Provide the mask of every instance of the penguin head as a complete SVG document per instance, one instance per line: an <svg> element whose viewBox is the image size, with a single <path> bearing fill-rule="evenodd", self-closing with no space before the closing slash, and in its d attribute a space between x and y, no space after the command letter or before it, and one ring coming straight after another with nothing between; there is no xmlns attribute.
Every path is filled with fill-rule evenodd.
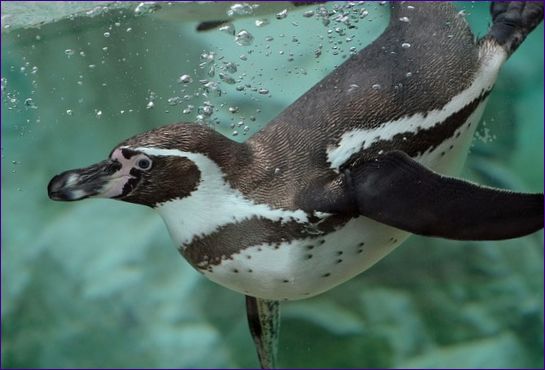
<svg viewBox="0 0 545 370"><path fill-rule="evenodd" d="M202 153L208 149L211 136L220 134L202 126L183 124L176 124L145 132L122 142L113 149L107 159L85 168L66 171L52 178L48 186L48 195L52 200L73 201L89 198L108 198L155 207L170 200L187 197L199 185L202 170L190 159L192 153Z"/></svg>

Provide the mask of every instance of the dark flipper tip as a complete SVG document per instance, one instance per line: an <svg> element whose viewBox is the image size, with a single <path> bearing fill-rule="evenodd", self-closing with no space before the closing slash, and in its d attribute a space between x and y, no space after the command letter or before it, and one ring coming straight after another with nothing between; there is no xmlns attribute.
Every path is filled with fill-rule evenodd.
<svg viewBox="0 0 545 370"><path fill-rule="evenodd" d="M215 29L223 25L229 21L224 20L220 20L218 21L208 21L202 22L198 24L196 30L199 32L207 31Z"/></svg>

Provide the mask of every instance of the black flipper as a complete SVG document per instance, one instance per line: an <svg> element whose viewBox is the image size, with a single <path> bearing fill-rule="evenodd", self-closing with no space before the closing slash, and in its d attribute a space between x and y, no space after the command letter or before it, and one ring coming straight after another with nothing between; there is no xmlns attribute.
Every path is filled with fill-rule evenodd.
<svg viewBox="0 0 545 370"><path fill-rule="evenodd" d="M266 369L270 369L275 368L276 360L280 318L279 315L279 301L270 300L266 300L249 296L246 296L246 306L248 322L252 337L255 344L261 368Z"/></svg>
<svg viewBox="0 0 545 370"><path fill-rule="evenodd" d="M498 240L518 237L529 234L543 228L544 199L542 194L527 194L486 187L458 179L446 177L433 172L416 162L403 152L393 151L381 156L375 160L355 165L344 170L348 188L357 205L359 213L382 223L417 234L460 240Z"/></svg>
<svg viewBox="0 0 545 370"><path fill-rule="evenodd" d="M229 22L228 20L220 20L216 21L205 21L198 24L196 30L199 32L213 30Z"/></svg>
<svg viewBox="0 0 545 370"><path fill-rule="evenodd" d="M485 39L490 38L494 40L506 50L510 56L524 40L529 33L543 20L544 6L543 2L529 2L513 1L511 2L492 2L490 10L493 23Z"/></svg>

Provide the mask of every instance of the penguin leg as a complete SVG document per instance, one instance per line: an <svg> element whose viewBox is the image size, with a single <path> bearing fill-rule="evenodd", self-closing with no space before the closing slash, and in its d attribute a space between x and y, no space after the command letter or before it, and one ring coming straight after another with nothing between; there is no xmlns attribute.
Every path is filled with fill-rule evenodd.
<svg viewBox="0 0 545 370"><path fill-rule="evenodd" d="M524 40L529 33L543 20L544 6L543 2L532 2L513 1L509 2L491 2L490 11L493 20L493 24L484 39L492 39L506 50L509 55L513 53Z"/></svg>
<svg viewBox="0 0 545 370"><path fill-rule="evenodd" d="M346 188L350 195L349 199L356 203L358 213L385 224L420 235L440 237L459 240L498 240L518 237L543 229L544 201L543 193L531 194L519 193L482 186L463 180L443 176L428 169L415 161L406 154L399 151L393 151L380 156L374 160L356 163L344 170Z"/></svg>
<svg viewBox="0 0 545 370"><path fill-rule="evenodd" d="M278 343L280 318L279 301L262 299L249 296L246 296L246 307L248 323L252 337L256 347L257 353L261 368L266 369L271 369L275 368Z"/></svg>

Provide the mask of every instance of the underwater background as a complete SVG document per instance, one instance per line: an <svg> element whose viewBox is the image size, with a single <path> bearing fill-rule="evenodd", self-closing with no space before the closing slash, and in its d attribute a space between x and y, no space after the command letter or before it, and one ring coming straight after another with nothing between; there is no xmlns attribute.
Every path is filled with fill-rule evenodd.
<svg viewBox="0 0 545 370"><path fill-rule="evenodd" d="M389 9L378 3L331 3L298 7L285 3L251 5L116 2L20 3L2 2L2 146L2 367L21 368L56 367L252 367L259 366L247 327L243 296L212 283L193 270L177 252L160 217L145 207L107 200L93 200L67 204L48 200L46 188L50 177L66 169L81 167L104 159L117 143L139 132L177 121L202 121L235 140L245 140L353 53L373 41L386 27ZM280 367L385 367L434 368L438 367L543 368L543 231L524 238L499 242L458 242L414 236L379 263L355 279L312 299L283 303L279 355ZM522 191L543 191L543 25L538 26L502 69L462 175L480 183ZM485 34L490 21L487 2L460 2L455 5L466 14L476 35ZM232 25L202 33L195 30L201 21L228 20Z"/></svg>

